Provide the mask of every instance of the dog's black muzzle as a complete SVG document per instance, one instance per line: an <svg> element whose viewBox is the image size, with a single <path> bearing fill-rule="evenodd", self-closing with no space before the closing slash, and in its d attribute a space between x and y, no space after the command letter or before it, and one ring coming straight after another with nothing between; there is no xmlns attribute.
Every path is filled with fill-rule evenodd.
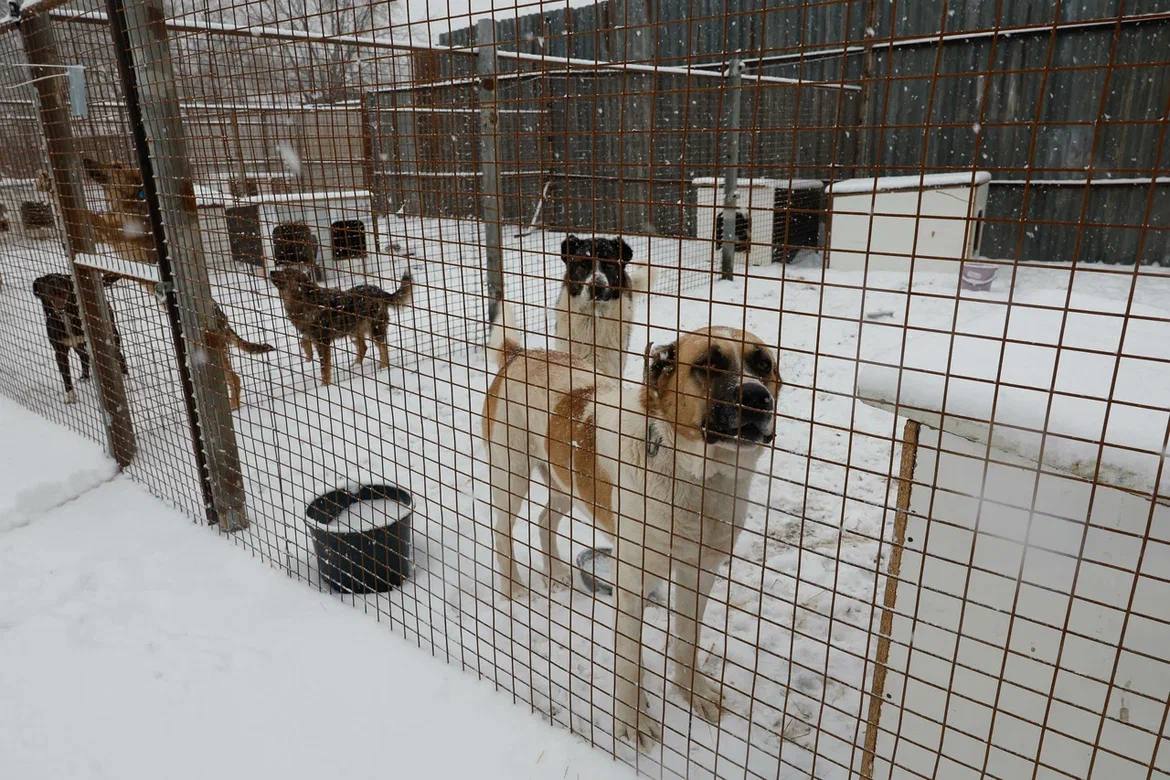
<svg viewBox="0 0 1170 780"><path fill-rule="evenodd" d="M596 279L587 285L588 293L592 301L599 302L606 302L615 300L619 298L621 293L620 289L609 284L608 281L601 281Z"/></svg>
<svg viewBox="0 0 1170 780"><path fill-rule="evenodd" d="M774 438L774 420L775 400L768 388L758 381L751 380L729 388L726 399L714 399L703 426L704 438L708 444L736 442L750 444L770 444Z"/></svg>

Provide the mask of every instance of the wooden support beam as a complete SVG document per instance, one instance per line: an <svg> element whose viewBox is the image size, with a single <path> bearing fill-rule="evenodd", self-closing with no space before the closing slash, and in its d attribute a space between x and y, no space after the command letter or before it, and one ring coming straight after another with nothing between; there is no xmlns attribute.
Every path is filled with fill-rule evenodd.
<svg viewBox="0 0 1170 780"><path fill-rule="evenodd" d="M101 272L75 264L76 256L94 252L93 232L86 213L80 160L74 148L66 83L52 25L46 13L35 13L23 18L19 27L39 101L41 126L45 138L56 198L65 234L71 269L102 412L108 451L121 468L128 466L136 453L137 445L109 307L104 295Z"/></svg>
<svg viewBox="0 0 1170 780"><path fill-rule="evenodd" d="M215 306L208 277L192 179L165 21L167 17L162 0L107 0L108 16L143 182L161 280L174 336L173 343L193 419L194 446L201 466L208 518L226 532L246 528L245 492L224 369L228 347L224 340L207 337L215 331Z"/></svg>

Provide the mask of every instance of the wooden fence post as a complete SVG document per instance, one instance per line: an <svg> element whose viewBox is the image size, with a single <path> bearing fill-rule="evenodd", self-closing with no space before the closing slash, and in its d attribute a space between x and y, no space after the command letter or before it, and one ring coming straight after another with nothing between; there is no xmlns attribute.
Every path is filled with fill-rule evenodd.
<svg viewBox="0 0 1170 780"><path fill-rule="evenodd" d="M500 179L497 161L499 125L497 98L497 84L498 62L496 48L496 28L494 19L487 18L478 20L476 28L477 68L479 77L481 190L482 218L485 232L487 285L489 297L489 322L494 321L499 303L503 298L502 245L500 214Z"/></svg>
<svg viewBox="0 0 1170 780"><path fill-rule="evenodd" d="M85 215L85 203L80 162L74 146L65 76L48 12L33 12L21 18L19 28L39 99L40 120L47 147L54 188L66 237L66 245L100 403L109 452L120 467L128 467L136 452L137 445L116 343L113 337L113 319L103 291L101 272L74 264L75 255L94 252L93 230Z"/></svg>
<svg viewBox="0 0 1170 780"><path fill-rule="evenodd" d="M920 423L914 420L907 420L904 427L897 490L895 519L887 568L875 663L866 720L866 727L860 775L868 780L872 778L888 669L898 586L900 582L902 557L905 547L906 527L910 512L914 474L916 468Z"/></svg>
<svg viewBox="0 0 1170 780"><path fill-rule="evenodd" d="M177 330L174 347L186 390L192 393L196 455L202 458L209 519L226 532L247 528L245 493L222 359L216 351L228 345L206 338L214 327L215 306L207 273L192 180L165 22L167 17L162 0L107 0L109 19L150 216L159 269L173 330Z"/></svg>

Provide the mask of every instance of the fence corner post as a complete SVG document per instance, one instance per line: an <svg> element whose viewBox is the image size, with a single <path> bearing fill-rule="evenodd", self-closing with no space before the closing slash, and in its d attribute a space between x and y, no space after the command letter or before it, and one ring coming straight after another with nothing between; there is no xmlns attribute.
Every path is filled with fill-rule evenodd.
<svg viewBox="0 0 1170 780"><path fill-rule="evenodd" d="M248 526L243 478L227 389L228 343L208 336L216 332L216 311L205 261L189 159L165 21L167 17L162 0L107 0L110 28L122 82L156 249L156 256L172 328L175 355L192 419L193 445L200 468L208 519L225 531L240 530Z"/></svg>
<svg viewBox="0 0 1170 780"><path fill-rule="evenodd" d="M38 96L40 125L46 144L54 189L70 261L71 273L82 317L83 330L92 362L107 441L107 450L122 469L130 464L137 450L137 443L124 381L111 311L105 297L100 272L73 263L77 254L91 253L95 250L92 229L84 214L85 204L81 169L72 134L70 106L60 68L62 64L52 25L47 13L34 11L22 17L19 28Z"/></svg>
<svg viewBox="0 0 1170 780"><path fill-rule="evenodd" d="M480 135L480 184L482 219L485 231L487 288L489 296L488 321L494 321L504 292L502 262L502 230L500 220L500 200L501 186L497 160L499 124L497 85L498 63L495 19L489 17L478 20L476 26L477 71L479 78Z"/></svg>

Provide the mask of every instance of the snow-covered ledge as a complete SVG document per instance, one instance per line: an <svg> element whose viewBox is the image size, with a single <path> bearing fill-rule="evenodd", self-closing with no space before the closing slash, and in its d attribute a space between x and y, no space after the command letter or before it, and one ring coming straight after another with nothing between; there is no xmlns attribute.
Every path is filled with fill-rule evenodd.
<svg viewBox="0 0 1170 780"><path fill-rule="evenodd" d="M954 333L947 327L938 330L867 323L862 336L862 360L855 385L858 398L929 426L1083 478L1146 494L1152 493L1165 450L1170 415L1164 399L1170 398L1170 345L1165 312L1134 304L1126 318L1124 302L1086 294L1072 294L1065 313L1065 293L1049 289L1019 296L1009 304L1003 301L965 302ZM1170 473L1163 473L1157 493L1170 496Z"/></svg>
<svg viewBox="0 0 1170 780"><path fill-rule="evenodd" d="M99 270L118 274L135 279L154 282L160 281L158 265L131 261L115 255L77 253L74 257L74 262L78 265Z"/></svg>

